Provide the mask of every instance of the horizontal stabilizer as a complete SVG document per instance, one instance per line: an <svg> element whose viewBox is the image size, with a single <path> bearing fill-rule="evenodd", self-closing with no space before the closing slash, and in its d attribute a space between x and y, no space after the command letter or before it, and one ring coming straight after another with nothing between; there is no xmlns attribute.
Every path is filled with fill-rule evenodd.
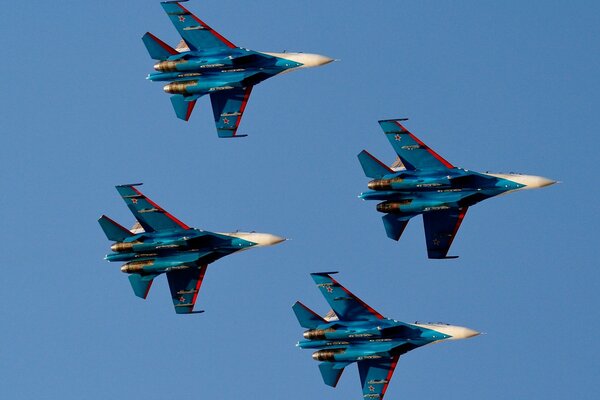
<svg viewBox="0 0 600 400"><path fill-rule="evenodd" d="M188 121L191 115L193 110L196 103L196 96L193 100L187 99L182 95L174 95L170 97L172 104L177 117L185 121Z"/></svg>
<svg viewBox="0 0 600 400"><path fill-rule="evenodd" d="M308 329L316 329L319 325L327 323L326 321L299 301L297 301L292 307L295 314L301 326Z"/></svg>
<svg viewBox="0 0 600 400"><path fill-rule="evenodd" d="M323 378L325 384L332 387L336 387L337 384L345 368L349 363L338 363L324 362L318 365Z"/></svg>
<svg viewBox="0 0 600 400"><path fill-rule="evenodd" d="M385 214L382 218L387 235L390 239L398 241L407 225L412 215L408 217L399 217L395 215L389 214Z"/></svg>
<svg viewBox="0 0 600 400"><path fill-rule="evenodd" d="M366 176L372 178L377 179L381 179L384 175L393 173L394 171L392 170L379 160L373 156L365 150L362 150L358 155L359 162L360 162Z"/></svg>
<svg viewBox="0 0 600 400"><path fill-rule="evenodd" d="M143 276L139 274L133 274L129 275L129 280L131 284L133 290L136 296L145 299L147 296L153 281L153 279L158 275L145 275Z"/></svg>
<svg viewBox="0 0 600 400"><path fill-rule="evenodd" d="M104 215L98 220L101 227L109 240L118 242L122 241L127 238L134 235L127 229L108 217Z"/></svg>
<svg viewBox="0 0 600 400"><path fill-rule="evenodd" d="M159 60L166 60L172 55L178 54L178 52L170 46L149 32L148 32L141 38L148 52L152 59Z"/></svg>

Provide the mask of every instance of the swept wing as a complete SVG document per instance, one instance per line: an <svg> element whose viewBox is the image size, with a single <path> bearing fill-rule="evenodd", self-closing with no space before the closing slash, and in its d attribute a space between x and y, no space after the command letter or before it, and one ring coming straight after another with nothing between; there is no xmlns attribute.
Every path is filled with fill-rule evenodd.
<svg viewBox="0 0 600 400"><path fill-rule="evenodd" d="M247 135L237 135L237 130L252 90L252 86L237 89L218 91L210 94L211 102L216 126L219 137L223 138L232 137L241 137Z"/></svg>
<svg viewBox="0 0 600 400"><path fill-rule="evenodd" d="M312 273L311 275L323 295L335 313L341 321L366 320L370 320L383 319L384 317L353 294L331 277L329 273Z"/></svg>
<svg viewBox="0 0 600 400"><path fill-rule="evenodd" d="M363 398L368 399L382 399L386 391L393 374L399 358L399 354L389 359L365 360L359 361L357 363L363 391Z"/></svg>
<svg viewBox="0 0 600 400"><path fill-rule="evenodd" d="M127 205L130 210L146 232L152 232L162 230L187 230L191 228L166 211L147 197L136 188L142 184L128 184L116 186L117 190Z"/></svg>
<svg viewBox="0 0 600 400"><path fill-rule="evenodd" d="M437 259L450 258L456 257L448 257L447 254L457 232L467 211L468 207L461 207L423 213L423 219L425 231L427 249L429 258Z"/></svg>
<svg viewBox="0 0 600 400"><path fill-rule="evenodd" d="M236 48L236 46L213 29L203 21L190 12L177 1L168 1L160 3L180 35L186 43L189 49L193 51L209 49L228 48Z"/></svg>
<svg viewBox="0 0 600 400"><path fill-rule="evenodd" d="M410 132L399 122L405 119L400 119L396 120L381 120L379 123L389 141L399 157L406 170L447 169L455 168L453 165L438 154Z"/></svg>
<svg viewBox="0 0 600 400"><path fill-rule="evenodd" d="M197 267L178 270L172 270L166 273L175 310L179 314L183 314L192 313L198 294L201 285L207 268L206 264Z"/></svg>

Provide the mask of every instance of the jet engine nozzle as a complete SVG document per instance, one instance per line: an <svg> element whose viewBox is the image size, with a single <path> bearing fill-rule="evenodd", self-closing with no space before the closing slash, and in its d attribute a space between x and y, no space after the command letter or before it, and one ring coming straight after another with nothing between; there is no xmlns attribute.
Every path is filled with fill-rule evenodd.
<svg viewBox="0 0 600 400"><path fill-rule="evenodd" d="M402 178L394 178L392 179L381 179L373 180L368 183L368 188L372 190L388 190L392 189L392 183L399 183L405 180Z"/></svg>
<svg viewBox="0 0 600 400"><path fill-rule="evenodd" d="M119 242L121 243L116 243L111 246L110 249L114 252L127 252L132 250L133 248L134 243L129 242L125 243L126 242Z"/></svg>
<svg viewBox="0 0 600 400"><path fill-rule="evenodd" d="M316 361L335 361L335 355L338 354L345 352L345 349L332 349L330 350L321 350L317 351L312 354L312 358Z"/></svg>
<svg viewBox="0 0 600 400"><path fill-rule="evenodd" d="M121 268L121 271L125 273L138 273L143 271L144 267L153 265L153 260L148 260L150 261L135 261L124 264Z"/></svg>
<svg viewBox="0 0 600 400"><path fill-rule="evenodd" d="M177 65L183 63L181 62L183 61L180 60L176 61L162 61L154 65L154 69L157 71L164 72L172 72L177 71Z"/></svg>
<svg viewBox="0 0 600 400"><path fill-rule="evenodd" d="M411 203L411 200L402 200L404 201L392 202L384 202L377 204L376 208L378 212L387 213L396 213L404 211L404 208Z"/></svg>
<svg viewBox="0 0 600 400"><path fill-rule="evenodd" d="M304 332L303 335L304 338L310 340L319 340L327 338L325 337L326 333L330 332L334 332L335 330L331 328L327 329L321 329L309 330Z"/></svg>
<svg viewBox="0 0 600 400"><path fill-rule="evenodd" d="M173 82L168 84L163 87L163 89L166 93L175 94L188 94L187 88L198 85L198 81L192 80L194 81L177 82Z"/></svg>

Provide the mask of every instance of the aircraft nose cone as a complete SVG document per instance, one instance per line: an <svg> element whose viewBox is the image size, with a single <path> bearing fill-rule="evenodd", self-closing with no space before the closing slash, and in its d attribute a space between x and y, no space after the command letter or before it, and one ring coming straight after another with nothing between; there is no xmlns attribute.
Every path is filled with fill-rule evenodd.
<svg viewBox="0 0 600 400"><path fill-rule="evenodd" d="M480 335L480 332L476 331L472 329L466 328L464 328L464 338L470 338L475 336Z"/></svg>
<svg viewBox="0 0 600 400"><path fill-rule="evenodd" d="M315 54L301 54L297 57L298 61L302 63L304 67L315 67L325 65L334 61L334 59L326 56Z"/></svg>
<svg viewBox="0 0 600 400"><path fill-rule="evenodd" d="M258 246L271 246L282 242L286 240L286 238L271 234L261 234L255 233L249 240L253 241L253 242L257 243Z"/></svg>
<svg viewBox="0 0 600 400"><path fill-rule="evenodd" d="M532 189L545 187L556 183L556 181L543 177L539 176L527 175L516 175L509 178L511 180L522 185L526 185L521 189Z"/></svg>

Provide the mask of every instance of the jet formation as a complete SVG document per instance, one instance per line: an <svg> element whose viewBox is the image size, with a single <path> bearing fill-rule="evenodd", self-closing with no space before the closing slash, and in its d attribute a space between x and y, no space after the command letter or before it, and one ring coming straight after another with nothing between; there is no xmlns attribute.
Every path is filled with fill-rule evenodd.
<svg viewBox="0 0 600 400"><path fill-rule="evenodd" d="M161 5L182 38L180 43L175 49L147 31L142 39L151 57L158 61L154 66L155 71L147 76L148 80L170 82L164 86L164 91L172 95L171 101L178 118L187 121L190 117L197 100L204 95L210 95L218 136L224 138L247 136L236 133L253 87L264 80L285 72L328 64L334 59L316 54L286 52L282 53L260 52L238 47L217 32L179 3L187 0L161 2Z"/></svg>
<svg viewBox="0 0 600 400"><path fill-rule="evenodd" d="M382 399L386 391L400 356L419 347L436 342L469 338L478 335L477 331L468 328L440 323L419 323L409 324L384 317L353 294L331 277L335 272L311 273L312 278L332 309L325 317L321 317L300 302L294 304L293 309L301 326L307 329L303 335L304 339L298 342L297 346L303 349L314 349L313 360L320 361L319 368L325 384L336 387L345 367L356 361L358 367L364 398Z"/></svg>
<svg viewBox="0 0 600 400"><path fill-rule="evenodd" d="M509 173L481 173L456 167L446 160L406 129L401 123L404 119L378 121L398 157L397 161L389 167L364 150L358 154L358 158L367 177L374 178L368 184L369 191L361 193L359 197L365 200L378 200L377 211L384 213L383 222L388 237L398 241L410 219L422 213L424 224L428 257L432 259L457 258L446 256L469 207L489 198L518 190L540 188L554 184L556 181L538 176Z"/></svg>
<svg viewBox="0 0 600 400"><path fill-rule="evenodd" d="M129 274L129 280L136 296L145 299L155 278L159 275L165 273L169 284L172 300L177 314L187 314L198 312L193 310L208 264L228 255L251 248L269 246L282 242L284 238L270 234L251 232L218 233L191 228L155 203L138 190L139 183L116 186L117 190L138 222L130 231L105 215L101 217L98 221L108 239L116 242L110 246L112 251L104 258L111 262L125 262L121 268L122 272Z"/></svg>

